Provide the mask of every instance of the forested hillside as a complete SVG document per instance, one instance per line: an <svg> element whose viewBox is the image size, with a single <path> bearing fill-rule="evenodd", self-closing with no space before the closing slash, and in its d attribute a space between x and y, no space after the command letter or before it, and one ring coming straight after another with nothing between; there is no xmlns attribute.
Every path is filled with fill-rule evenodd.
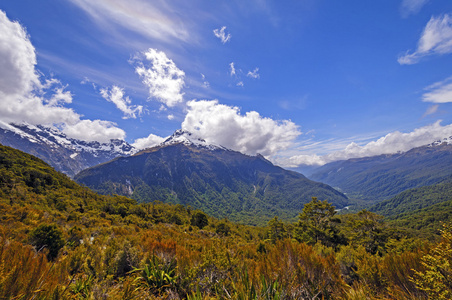
<svg viewBox="0 0 452 300"><path fill-rule="evenodd" d="M326 183L341 190L351 198L374 201L388 199L408 189L436 184L445 180L452 175L452 145L445 144L433 145L419 147L403 153L360 158L334 162L324 165L312 173L310 179Z"/></svg>
<svg viewBox="0 0 452 300"><path fill-rule="evenodd" d="M452 219L452 179L439 184L408 190L392 198L372 206L369 210L376 213L384 216L395 225L416 229L428 230L430 232L438 232L441 228L443 222L450 222Z"/></svg>
<svg viewBox="0 0 452 300"><path fill-rule="evenodd" d="M343 299L449 299L452 293L448 276L452 275L450 249L452 242L452 227L444 227L443 240L439 243L423 240L402 230L391 228L377 215L368 211L337 217L334 205L314 198L301 211L297 222L290 224L281 222L278 217L271 218L266 227L250 227L212 218L187 206L158 203L137 204L135 200L120 196L102 196L78 185L37 158L11 148L0 146L0 299Z"/></svg>
<svg viewBox="0 0 452 300"><path fill-rule="evenodd" d="M231 220L245 224L262 225L277 214L281 219L294 221L306 202L315 196L330 201L340 209L349 203L347 197L326 184L311 181L301 174L278 167L261 156L248 156L236 151L193 144L176 143L152 148L130 157L119 158L107 163L83 171L76 176L75 180L103 194L117 194L129 196L141 203L159 200L169 203L189 205L218 218L226 217Z"/></svg>

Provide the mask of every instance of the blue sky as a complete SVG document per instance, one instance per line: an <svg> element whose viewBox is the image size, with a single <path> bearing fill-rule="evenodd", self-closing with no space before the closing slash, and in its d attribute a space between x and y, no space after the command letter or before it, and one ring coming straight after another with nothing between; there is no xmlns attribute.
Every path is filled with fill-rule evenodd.
<svg viewBox="0 0 452 300"><path fill-rule="evenodd" d="M9 122L25 122L55 126L74 138L105 141L111 138L123 138L139 147L152 146L179 128L191 130L208 141L251 154L260 153L278 164L295 167L301 164L322 164L333 160L403 151L452 135L452 2L444 0L325 1L321 0L291 1L228 1L62 0L17 0L0 2L0 89L1 103L0 120L5 128Z"/></svg>

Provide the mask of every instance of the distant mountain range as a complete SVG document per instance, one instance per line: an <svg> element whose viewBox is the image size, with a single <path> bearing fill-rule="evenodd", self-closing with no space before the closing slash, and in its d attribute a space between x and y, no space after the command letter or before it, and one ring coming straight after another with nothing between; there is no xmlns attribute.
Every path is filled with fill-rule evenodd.
<svg viewBox="0 0 452 300"><path fill-rule="evenodd" d="M311 181L301 174L275 166L261 155L250 156L216 145L209 144L190 133L179 130L159 146L142 151L132 156L117 158L110 162L84 170L76 176L75 180L101 193L126 195L143 202L158 200L189 205L195 208L203 210L213 216L250 224L263 224L271 218L278 215L283 220L295 219L305 204L314 197L331 202L338 208L344 207L349 202L346 196L325 184Z"/></svg>
<svg viewBox="0 0 452 300"><path fill-rule="evenodd" d="M5 146L9 146L33 155L45 161L57 170L62 172L71 177L82 170L95 165L109 161L119 156L127 156L138 152L135 148L123 140L112 140L108 143L88 142L67 137L64 133L55 129L39 125L36 126L28 124L10 124L0 127L0 143Z"/></svg>
<svg viewBox="0 0 452 300"><path fill-rule="evenodd" d="M452 174L452 137L429 145L416 148L403 153L376 156L338 161L327 164L315 170L309 178L313 180L323 182L337 188L348 195L347 197L364 200L380 200L387 199L409 189L436 184L447 180Z"/></svg>

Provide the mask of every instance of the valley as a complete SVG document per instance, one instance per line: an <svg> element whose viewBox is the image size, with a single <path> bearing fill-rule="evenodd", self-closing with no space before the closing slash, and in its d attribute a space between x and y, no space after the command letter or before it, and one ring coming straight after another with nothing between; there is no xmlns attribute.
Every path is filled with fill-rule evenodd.
<svg viewBox="0 0 452 300"><path fill-rule="evenodd" d="M159 145L127 156L121 156L84 170L71 179L35 157L9 147L0 146L0 265L2 270L16 270L12 272L0 271L0 283L11 283L0 287L0 297L80 298L105 297L113 299L165 299L171 296L180 299L234 299L265 298L272 294L278 299L302 299L316 295L332 299L355 299L350 295L364 295L373 299L388 297L392 299L429 299L437 290L429 287L439 284L448 292L447 281L432 281L424 275L435 267L427 262L432 252L435 259L448 261L450 257L440 254L450 243L452 208L452 183L447 166L451 144L429 145L398 155L345 161L320 168L322 172L338 167L350 176L350 170L367 173L363 186L370 186L375 174L381 174L383 168L398 178L391 183L421 179L418 183L421 187L409 188L393 197L387 198L394 189L388 184L387 190L373 190L375 198L352 199L326 184L310 180L301 174L278 167L259 155L251 156L216 145L209 144L190 133L179 130ZM345 179L333 177L329 170L328 180L340 183ZM27 263L25 268L17 268L25 259ZM354 188L352 184L340 188L345 190ZM446 267L441 272L452 272Z"/></svg>

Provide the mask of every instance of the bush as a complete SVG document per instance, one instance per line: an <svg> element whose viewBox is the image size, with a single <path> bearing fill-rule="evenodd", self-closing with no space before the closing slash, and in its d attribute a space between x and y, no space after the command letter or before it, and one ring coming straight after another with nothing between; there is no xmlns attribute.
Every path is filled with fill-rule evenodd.
<svg viewBox="0 0 452 300"><path fill-rule="evenodd" d="M202 212L196 212L196 213L192 215L190 222L192 226L196 226L200 229L201 229L208 225L208 219L206 214Z"/></svg>
<svg viewBox="0 0 452 300"><path fill-rule="evenodd" d="M37 251L41 251L42 249L47 248L48 250L47 259L52 260L56 258L60 249L64 246L65 242L62 231L57 225L53 224L48 225L46 224L41 224L30 233L30 240L31 244L35 247Z"/></svg>

